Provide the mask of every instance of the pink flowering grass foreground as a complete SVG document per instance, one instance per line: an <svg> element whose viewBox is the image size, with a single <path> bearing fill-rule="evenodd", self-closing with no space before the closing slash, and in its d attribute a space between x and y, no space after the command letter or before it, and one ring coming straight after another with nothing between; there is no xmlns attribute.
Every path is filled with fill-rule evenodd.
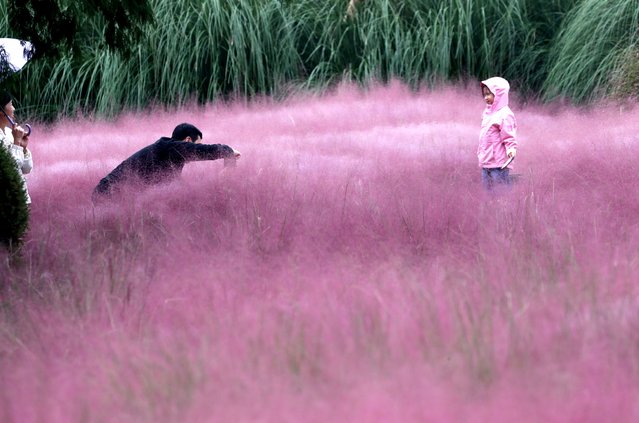
<svg viewBox="0 0 639 423"><path fill-rule="evenodd" d="M582 111L513 106L519 123L521 148L515 164L520 180L510 193L490 197L480 186L475 150L483 103L478 89L411 93L399 85L363 93L347 86L324 98L299 98L282 104L214 105L202 110L127 116L114 123L78 121L37 129L31 141L36 164L30 183L33 202L31 227L21 261L10 266L3 257L0 317L0 420L4 422L627 422L639 420L639 197L635 182L639 171L639 111L602 107ZM180 181L143 191L132 188L126 200L93 208L89 194L100 178L132 152L163 135L184 120L201 127L206 142L226 142L244 154L237 168L223 171L222 161L189 164Z"/></svg>

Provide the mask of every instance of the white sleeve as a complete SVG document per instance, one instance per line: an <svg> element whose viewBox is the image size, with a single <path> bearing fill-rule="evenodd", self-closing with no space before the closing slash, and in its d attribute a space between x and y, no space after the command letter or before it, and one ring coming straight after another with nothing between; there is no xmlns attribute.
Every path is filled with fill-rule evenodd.
<svg viewBox="0 0 639 423"><path fill-rule="evenodd" d="M30 173L33 168L33 161L31 153L27 148L27 153L24 153L24 158L21 165L21 169L23 174L27 174Z"/></svg>
<svg viewBox="0 0 639 423"><path fill-rule="evenodd" d="M29 152L29 163L25 164L25 156L24 151L22 147L15 144L10 145L10 153L13 157L19 170L20 170L22 174L29 173L32 167L32 161Z"/></svg>
<svg viewBox="0 0 639 423"><path fill-rule="evenodd" d="M0 144L2 147L9 148L12 143L13 145L13 141L12 140L10 141L5 133L4 129L0 128Z"/></svg>

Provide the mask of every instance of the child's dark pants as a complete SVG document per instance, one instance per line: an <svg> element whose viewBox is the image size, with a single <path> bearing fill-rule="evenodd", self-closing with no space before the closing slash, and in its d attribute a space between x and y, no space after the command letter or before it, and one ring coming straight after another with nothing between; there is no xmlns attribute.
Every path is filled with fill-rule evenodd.
<svg viewBox="0 0 639 423"><path fill-rule="evenodd" d="M487 190L492 190L499 186L507 187L510 185L509 170L508 168L504 169L496 168L482 168L482 183Z"/></svg>

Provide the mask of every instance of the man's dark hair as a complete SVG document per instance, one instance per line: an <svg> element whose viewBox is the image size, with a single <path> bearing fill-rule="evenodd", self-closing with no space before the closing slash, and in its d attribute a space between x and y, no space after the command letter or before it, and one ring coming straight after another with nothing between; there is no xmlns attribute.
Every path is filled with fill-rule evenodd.
<svg viewBox="0 0 639 423"><path fill-rule="evenodd" d="M187 123L182 123L177 125L173 131L171 138L174 140L183 140L187 137L191 137L194 142L198 137L203 137L202 132L198 128L191 124Z"/></svg>

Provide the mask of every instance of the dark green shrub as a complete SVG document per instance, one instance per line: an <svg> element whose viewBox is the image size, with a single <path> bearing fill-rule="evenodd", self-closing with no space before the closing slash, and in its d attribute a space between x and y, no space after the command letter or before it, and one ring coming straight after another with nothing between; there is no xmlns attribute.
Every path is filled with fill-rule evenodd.
<svg viewBox="0 0 639 423"><path fill-rule="evenodd" d="M23 181L16 166L15 161L6 148L0 146L0 244L2 244L11 250L14 250L20 246L24 234L28 226L29 213L26 194L24 188Z"/></svg>

